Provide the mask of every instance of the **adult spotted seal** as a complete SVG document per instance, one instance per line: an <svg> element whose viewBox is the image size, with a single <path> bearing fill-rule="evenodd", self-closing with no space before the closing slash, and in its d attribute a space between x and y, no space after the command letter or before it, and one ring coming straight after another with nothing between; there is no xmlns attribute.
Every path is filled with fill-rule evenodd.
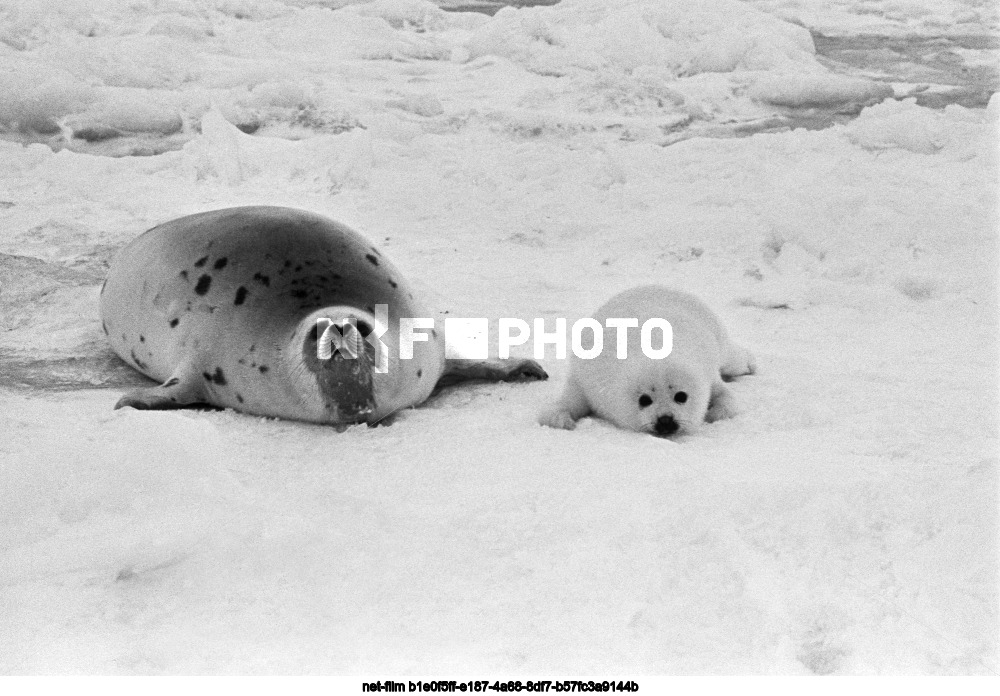
<svg viewBox="0 0 1000 696"><path fill-rule="evenodd" d="M115 352L131 366L162 384L127 393L116 405L154 410L203 403L258 415L329 424L376 423L395 412L424 402L438 385L468 379L504 380L546 379L546 372L532 360L480 361L446 359L443 331L430 330L428 340L413 342L413 359L400 359L399 319L430 317L400 272L364 237L345 226L317 214L284 207L240 207L189 215L152 228L124 247L114 259L101 292L100 307L103 328ZM343 339L335 346L322 328L326 319L334 321ZM366 340L373 332L381 340Z"/></svg>

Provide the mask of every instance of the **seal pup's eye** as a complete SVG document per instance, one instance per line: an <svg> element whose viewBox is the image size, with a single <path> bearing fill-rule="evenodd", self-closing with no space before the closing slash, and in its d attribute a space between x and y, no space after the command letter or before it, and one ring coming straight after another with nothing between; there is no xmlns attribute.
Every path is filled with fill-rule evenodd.
<svg viewBox="0 0 1000 696"><path fill-rule="evenodd" d="M638 403L641 408L646 408L652 404L652 399L648 394L643 394L638 398Z"/></svg>
<svg viewBox="0 0 1000 696"><path fill-rule="evenodd" d="M675 402L682 404L686 402L689 396L683 391L678 391L674 396Z"/></svg>

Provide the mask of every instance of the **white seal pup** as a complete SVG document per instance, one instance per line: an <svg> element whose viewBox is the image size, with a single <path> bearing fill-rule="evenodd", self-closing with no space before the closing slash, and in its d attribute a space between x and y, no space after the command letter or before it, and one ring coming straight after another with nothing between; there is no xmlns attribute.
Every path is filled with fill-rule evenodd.
<svg viewBox="0 0 1000 696"><path fill-rule="evenodd" d="M149 230L121 249L112 264L99 298L103 328L114 351L131 366L162 384L127 393L116 405L155 410L203 403L258 415L329 424L376 423L399 410L422 403L439 385L466 379L511 380L547 378L541 367L531 360L477 361L445 359L444 328L430 330L428 340L413 342L413 359L400 359L399 318L431 318L398 270L364 237L345 226L317 214L281 207L238 207L182 217ZM343 343L333 347L328 332L319 328L327 318L343 331ZM359 340L375 332L381 341Z"/></svg>
<svg viewBox="0 0 1000 696"><path fill-rule="evenodd" d="M622 428L662 436L692 433L704 422L730 417L735 413L731 396L722 381L755 372L755 360L748 351L731 342L720 320L701 300L690 294L660 286L650 285L627 290L615 296L593 314L593 318L604 325L607 318L637 319L640 327L628 329L627 359L617 358L617 329L604 328L603 351L591 360L572 356L568 381L559 400L539 415L538 423L555 428L574 429L578 419L591 414L609 421ZM673 341L671 354L661 359L649 358L641 349L640 328L650 318L663 318L671 324Z"/></svg>

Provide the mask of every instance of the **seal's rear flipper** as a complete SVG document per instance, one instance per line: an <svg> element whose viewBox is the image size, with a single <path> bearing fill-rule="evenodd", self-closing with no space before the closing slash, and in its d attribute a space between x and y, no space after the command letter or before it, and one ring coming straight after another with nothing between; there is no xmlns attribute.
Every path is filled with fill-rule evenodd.
<svg viewBox="0 0 1000 696"><path fill-rule="evenodd" d="M720 381L712 385L710 401L708 409L705 416L705 421L709 423L724 419L731 418L736 415L737 411L736 405L730 391Z"/></svg>
<svg viewBox="0 0 1000 696"><path fill-rule="evenodd" d="M498 382L541 380L546 380L549 376L538 363L531 359L515 360L493 360L481 361L461 359L447 359L445 370L435 387L434 392L463 381L478 380Z"/></svg>
<svg viewBox="0 0 1000 696"><path fill-rule="evenodd" d="M139 389L129 392L116 403L115 408L130 407L140 410L159 410L185 408L189 406L205 404L207 397L203 388L204 383L201 374L188 363L177 369L169 379L160 386Z"/></svg>
<svg viewBox="0 0 1000 696"><path fill-rule="evenodd" d="M755 374L757 371L756 361L753 355L747 350L735 344L731 344L724 348L723 363L720 368L720 372L723 380L728 382L733 380L737 377Z"/></svg>

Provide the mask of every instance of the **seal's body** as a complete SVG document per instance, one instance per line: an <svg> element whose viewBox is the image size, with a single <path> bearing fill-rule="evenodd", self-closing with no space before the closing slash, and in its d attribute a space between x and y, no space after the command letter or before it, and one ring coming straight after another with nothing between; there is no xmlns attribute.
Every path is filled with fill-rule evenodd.
<svg viewBox="0 0 1000 696"><path fill-rule="evenodd" d="M755 372L754 359L748 351L731 342L718 317L695 296L660 286L642 286L625 291L614 297L594 313L593 318L603 325L608 318L637 319L640 327L651 318L665 319L671 324L673 345L670 355L661 359L649 358L641 349L639 327L628 331L627 358L619 360L616 349L616 330L605 328L603 351L591 360L573 357L565 390L557 403L539 415L539 423L553 427L572 429L579 418L592 414L627 429L663 436L691 433L705 421L713 421L734 415L733 403L722 380Z"/></svg>
<svg viewBox="0 0 1000 696"><path fill-rule="evenodd" d="M116 407L171 408L203 402L258 415L332 424L376 422L401 409L424 402L442 377L504 380L546 377L534 361L477 362L445 360L443 331L434 330L430 340L413 343L413 359L401 360L398 349L399 318L430 317L398 270L364 237L343 225L313 213L281 207L241 207L208 212L180 218L151 229L123 248L114 260L101 293L100 310L105 331L115 352L133 367L163 384L125 395ZM345 323L353 324L362 338L375 331L381 341L355 340L356 352L336 350L325 360L318 349L324 319L330 319L352 336ZM378 305L385 305L388 313L380 315Z"/></svg>

